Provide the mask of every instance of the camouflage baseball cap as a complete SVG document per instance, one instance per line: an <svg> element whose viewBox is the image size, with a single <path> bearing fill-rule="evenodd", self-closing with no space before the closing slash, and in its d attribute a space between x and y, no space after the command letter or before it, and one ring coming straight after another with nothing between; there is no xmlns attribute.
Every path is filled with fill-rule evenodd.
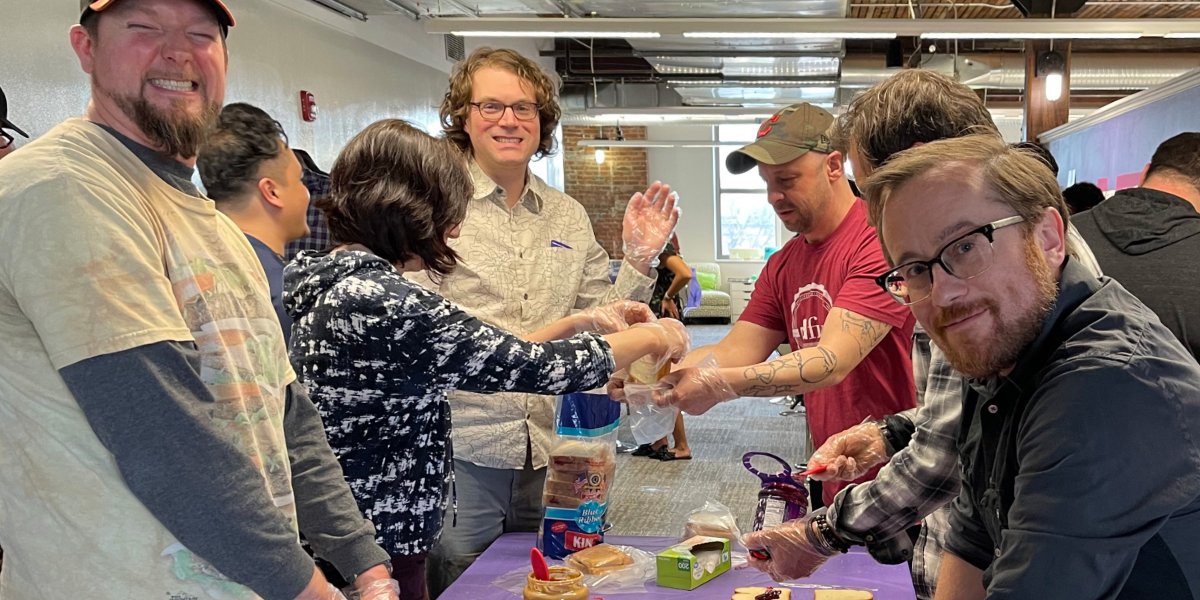
<svg viewBox="0 0 1200 600"><path fill-rule="evenodd" d="M833 114L806 102L789 106L779 111L760 125L756 141L733 152L726 158L726 169L732 173L740 174L750 170L760 163L771 165L787 164L811 150L827 154L834 150L828 132L834 121Z"/></svg>

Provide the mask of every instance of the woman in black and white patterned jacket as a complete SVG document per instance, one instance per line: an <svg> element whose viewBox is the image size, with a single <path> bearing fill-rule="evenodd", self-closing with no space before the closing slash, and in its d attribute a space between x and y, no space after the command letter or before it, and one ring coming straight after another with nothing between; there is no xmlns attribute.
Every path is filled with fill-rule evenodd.
<svg viewBox="0 0 1200 600"><path fill-rule="evenodd" d="M327 217L333 238L342 244L325 253L301 253L285 270L285 303L293 319L291 357L324 420L329 440L363 512L374 522L380 543L393 555L393 573L401 583L401 598L424 598L424 558L441 531L449 472L450 415L446 395L452 389L558 394L601 387L613 372L648 354L664 360L681 358L688 350L688 337L678 320L655 320L644 304L620 302L569 316L523 338L482 322L435 293L406 280L401 272L424 270L436 277L455 267L456 256L446 240L456 236L473 188L464 158L456 149L401 120L383 120L368 127L349 142L332 168L331 194L317 204ZM585 330L594 330L618 332L603 336Z"/></svg>

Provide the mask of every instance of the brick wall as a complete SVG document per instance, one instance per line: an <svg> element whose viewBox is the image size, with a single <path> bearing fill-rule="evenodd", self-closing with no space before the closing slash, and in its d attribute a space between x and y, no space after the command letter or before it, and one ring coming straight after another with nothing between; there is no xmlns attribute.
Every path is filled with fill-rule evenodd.
<svg viewBox="0 0 1200 600"><path fill-rule="evenodd" d="M607 147L605 163L597 166L595 159L595 147L577 147L579 139L596 139L601 131L599 127L563 126L563 152L565 183L565 192L581 203L588 212L598 241L613 258L621 258L621 227L625 208L631 195L647 188L647 153L645 148ZM646 140L646 127L621 127L626 140ZM603 127L605 136L611 139L616 135L616 127Z"/></svg>

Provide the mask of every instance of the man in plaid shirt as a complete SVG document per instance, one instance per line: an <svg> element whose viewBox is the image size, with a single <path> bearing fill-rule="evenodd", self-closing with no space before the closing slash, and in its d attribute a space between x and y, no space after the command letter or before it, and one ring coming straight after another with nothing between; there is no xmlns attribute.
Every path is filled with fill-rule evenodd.
<svg viewBox="0 0 1200 600"><path fill-rule="evenodd" d="M890 457L873 481L846 487L834 499L826 513L746 536L747 547L770 549L771 560L750 562L779 580L805 577L817 569L835 551L851 545L866 545L878 559L898 560L911 541L906 530L918 522L923 525L912 549L912 574L916 595L922 600L933 598L948 526L949 503L960 493L960 471L957 441L961 422L964 381L920 327L916 327L912 357L919 407L878 421L860 424L831 437L809 460L810 465L828 465L828 470L814 478L851 480ZM971 88L933 71L914 69L899 73L856 98L842 114L837 127L838 147L848 147L857 176L864 178L897 153L918 144L975 133L999 133L986 108ZM1069 250L1089 271L1101 273L1090 250L1074 228L1068 230ZM822 526L811 526L818 519Z"/></svg>
<svg viewBox="0 0 1200 600"><path fill-rule="evenodd" d="M317 208L316 203L318 199L328 195L330 188L330 179L329 175L320 170L305 150L293 149L303 168L302 181L309 192L311 199L307 211L306 218L309 229L309 236L288 243L285 248L285 260L290 261L300 252L306 250L320 251L332 247L328 225L321 211Z"/></svg>

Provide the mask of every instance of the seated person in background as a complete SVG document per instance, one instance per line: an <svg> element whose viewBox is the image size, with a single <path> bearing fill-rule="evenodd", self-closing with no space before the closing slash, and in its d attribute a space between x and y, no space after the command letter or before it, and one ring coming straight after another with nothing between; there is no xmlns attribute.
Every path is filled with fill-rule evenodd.
<svg viewBox="0 0 1200 600"><path fill-rule="evenodd" d="M1200 598L1200 441L1200 365L1151 311L1113 279L1093 276L1067 254L1065 228L1067 213L1057 182L1043 163L989 135L931 142L896 155L868 180L865 191L892 269L878 278L880 285L908 306L957 371L968 377L959 445L963 474L961 491L953 506L936 599Z"/></svg>
<svg viewBox="0 0 1200 600"><path fill-rule="evenodd" d="M1071 215L1075 215L1093 208L1105 200L1104 192L1094 184L1089 182L1080 182L1065 188L1062 193Z"/></svg>
<svg viewBox="0 0 1200 600"><path fill-rule="evenodd" d="M392 119L374 123L351 140L332 167L330 196L318 202L339 245L327 252L301 252L285 271L286 304L295 321L291 358L324 419L329 439L361 508L377 524L378 540L390 554L403 599L425 599L425 555L441 533L451 471L449 454L450 416L447 392L453 389L557 394L599 387L612 373L648 353L663 361L680 358L688 350L688 337L680 322L671 319L655 320L645 305L622 300L561 319L522 338L471 316L436 293L404 279L402 272L426 271L434 280L455 268L457 256L446 242L457 235L473 190L465 157L447 141L437 140L404 121ZM605 336L576 332L590 329L615 332Z"/></svg>
<svg viewBox="0 0 1200 600"><path fill-rule="evenodd" d="M285 341L290 339L291 320L282 306L283 255L285 244L309 234L305 216L309 205L309 192L301 180L302 166L288 146L287 137L280 124L263 110L245 103L233 103L223 107L216 125L200 151L196 164L208 195L215 203L218 210L230 218L246 236L267 276L271 300L281 324Z"/></svg>
<svg viewBox="0 0 1200 600"><path fill-rule="evenodd" d="M1122 190L1090 211L1071 218L1091 246L1102 268L1155 312L1161 320L1189 350L1193 356L1200 356L1200 303L1196 303L1196 290L1200 279L1200 135L1197 131L1179 134L1165 141L1156 149L1149 164L1141 187Z"/></svg>
<svg viewBox="0 0 1200 600"><path fill-rule="evenodd" d="M821 444L831 435L870 418L880 418L916 406L910 351L913 316L874 284L873 278L888 267L862 201L851 193L843 167L843 152L834 146L828 134L834 117L816 105L796 104L782 110L762 124L756 141L729 155L726 165L731 172L741 173L756 167L767 185L766 199L789 230L798 234L767 260L747 307L727 336L715 345L692 352L682 364L691 367L712 353L720 368L683 368L662 379L668 390L659 393L658 402L673 404L692 414L702 414L719 402L743 396L805 395L807 421L814 443ZM794 352L770 361L765 360L786 340ZM828 503L844 482L824 486L824 503ZM875 471L868 471L860 479L871 479Z"/></svg>

